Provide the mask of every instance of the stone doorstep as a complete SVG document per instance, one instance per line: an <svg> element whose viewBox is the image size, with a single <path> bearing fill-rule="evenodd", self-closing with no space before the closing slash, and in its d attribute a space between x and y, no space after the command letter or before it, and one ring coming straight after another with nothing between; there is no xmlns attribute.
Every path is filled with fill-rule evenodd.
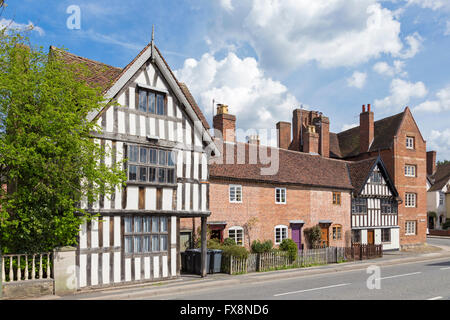
<svg viewBox="0 0 450 320"><path fill-rule="evenodd" d="M223 277L230 277L226 279L211 280L205 279L194 280L183 283L179 282L169 287L149 288L149 285L141 285L142 289L138 292L133 291L125 293L109 294L93 297L80 298L87 300L91 300L112 299L116 300L125 299L135 299L141 297L151 297L174 293L180 293L195 289L205 289L210 286L227 286L244 283L251 283L261 281L266 281L303 276L307 276L328 273L352 271L362 269L375 264L388 266L391 265L399 265L410 262L431 261L450 257L450 254L431 253L426 256L419 256L386 260L373 259L369 260L342 263L337 265L327 266L320 266L307 268L273 271L261 273L255 273L233 276L229 275Z"/></svg>

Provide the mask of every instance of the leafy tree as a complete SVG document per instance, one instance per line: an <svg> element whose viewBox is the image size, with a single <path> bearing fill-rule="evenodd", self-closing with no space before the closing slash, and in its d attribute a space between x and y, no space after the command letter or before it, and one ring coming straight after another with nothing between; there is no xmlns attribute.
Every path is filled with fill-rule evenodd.
<svg viewBox="0 0 450 320"><path fill-rule="evenodd" d="M0 200L0 242L3 252L23 253L51 250L57 246L76 245L78 231L81 224L92 218L92 213L79 208L82 201L91 204L103 194L111 194L116 186L122 185L125 179L121 162L108 167L102 160L112 152L93 138L91 133L102 131L98 125L87 120L87 115L104 107L105 103L100 88L90 88L84 80L90 71L79 64L67 65L55 56L44 53L42 48L34 48L22 35L2 30L0 36L0 171L3 183L7 183L7 191L1 189Z"/></svg>
<svg viewBox="0 0 450 320"><path fill-rule="evenodd" d="M442 161L437 161L437 165L439 166L440 165L444 165L450 163L450 161L448 160L444 160Z"/></svg>

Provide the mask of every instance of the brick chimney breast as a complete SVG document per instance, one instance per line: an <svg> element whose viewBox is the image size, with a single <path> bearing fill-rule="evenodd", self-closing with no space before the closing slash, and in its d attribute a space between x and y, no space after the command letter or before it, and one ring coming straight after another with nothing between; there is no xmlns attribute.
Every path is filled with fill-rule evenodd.
<svg viewBox="0 0 450 320"><path fill-rule="evenodd" d="M362 112L360 115L360 124L359 129L360 133L359 137L360 149L360 153L364 153L368 152L371 144L372 144L374 137L374 113L370 109L370 105L369 103L367 112L364 104L362 108Z"/></svg>
<svg viewBox="0 0 450 320"><path fill-rule="evenodd" d="M436 160L437 152L435 151L431 151L427 152L427 157L426 161L427 167L427 174L429 175L433 175L436 171Z"/></svg>
<svg viewBox="0 0 450 320"><path fill-rule="evenodd" d="M291 141L291 123L287 122L278 122L276 125L278 136L278 148L287 150L289 148Z"/></svg>
<svg viewBox="0 0 450 320"><path fill-rule="evenodd" d="M214 129L218 130L222 135L223 141L228 142L236 142L236 118L234 115L228 114L228 106L220 104L217 107L217 113L213 119L213 125Z"/></svg>

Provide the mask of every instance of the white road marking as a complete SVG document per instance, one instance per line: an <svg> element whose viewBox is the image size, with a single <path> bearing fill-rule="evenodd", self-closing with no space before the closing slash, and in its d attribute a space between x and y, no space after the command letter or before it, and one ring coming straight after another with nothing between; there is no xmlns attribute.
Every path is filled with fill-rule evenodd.
<svg viewBox="0 0 450 320"><path fill-rule="evenodd" d="M395 278L400 277L408 276L413 275L420 274L423 272L413 272L415 273L411 273L398 275L391 276L380 278L380 280Z"/></svg>
<svg viewBox="0 0 450 320"><path fill-rule="evenodd" d="M340 284L323 287L308 289L291 292L283 293L274 295L276 298L276 296L280 296L292 294L301 293L306 292L319 290L332 288L346 286L352 284L350 283L343 283L345 284Z"/></svg>
<svg viewBox="0 0 450 320"><path fill-rule="evenodd" d="M450 267L443 267L445 268L440 268L440 270L446 270L450 269Z"/></svg>
<svg viewBox="0 0 450 320"><path fill-rule="evenodd" d="M443 299L443 297L439 296L437 297L426 299L429 300L436 300Z"/></svg>

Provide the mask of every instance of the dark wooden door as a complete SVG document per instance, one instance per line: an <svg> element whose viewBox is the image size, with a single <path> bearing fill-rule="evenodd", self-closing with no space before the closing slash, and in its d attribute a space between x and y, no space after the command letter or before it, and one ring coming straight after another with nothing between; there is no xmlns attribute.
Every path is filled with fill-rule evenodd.
<svg viewBox="0 0 450 320"><path fill-rule="evenodd" d="M367 243L373 245L374 243L374 230L368 230L367 233Z"/></svg>
<svg viewBox="0 0 450 320"><path fill-rule="evenodd" d="M329 237L328 228L328 227L321 226L321 246L328 246Z"/></svg>

